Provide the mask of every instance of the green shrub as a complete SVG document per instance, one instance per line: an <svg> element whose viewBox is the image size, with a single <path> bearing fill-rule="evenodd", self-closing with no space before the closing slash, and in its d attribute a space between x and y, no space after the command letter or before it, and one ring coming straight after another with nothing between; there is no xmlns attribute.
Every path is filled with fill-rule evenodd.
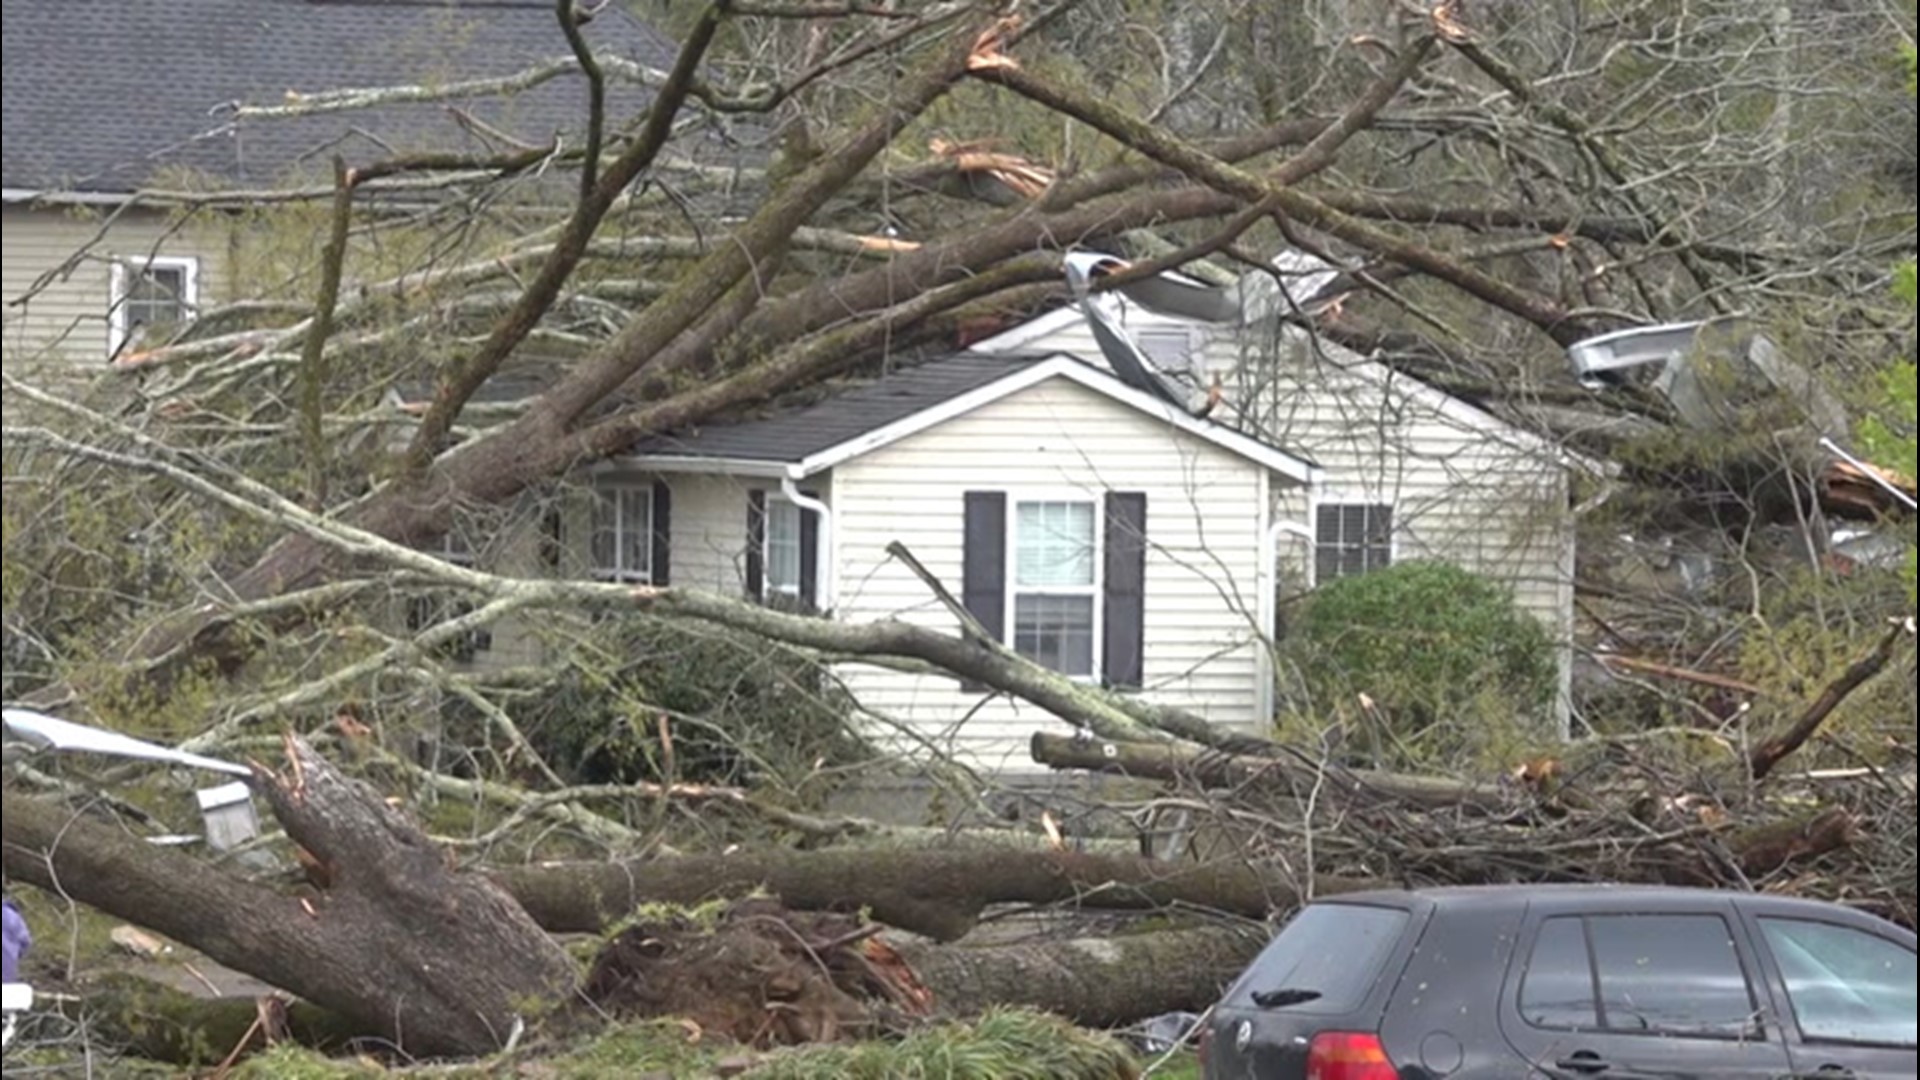
<svg viewBox="0 0 1920 1080"><path fill-rule="evenodd" d="M1433 561L1407 561L1373 573L1335 579L1312 594L1286 647L1306 695L1295 708L1325 723L1353 719L1366 731L1375 758L1403 759L1491 750L1500 739L1523 731L1551 707L1558 682L1555 646L1541 623L1516 607L1509 589L1457 567ZM1373 705L1361 708L1361 694Z"/></svg>

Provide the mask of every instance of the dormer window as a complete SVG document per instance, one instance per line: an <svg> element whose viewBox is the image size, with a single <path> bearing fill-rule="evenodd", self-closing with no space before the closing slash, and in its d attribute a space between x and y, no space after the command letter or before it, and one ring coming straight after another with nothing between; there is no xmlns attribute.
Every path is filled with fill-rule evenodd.
<svg viewBox="0 0 1920 1080"><path fill-rule="evenodd" d="M1164 374L1189 375L1193 373L1193 364L1196 350L1193 331L1185 327L1151 327L1134 330L1134 335L1139 350L1156 370Z"/></svg>

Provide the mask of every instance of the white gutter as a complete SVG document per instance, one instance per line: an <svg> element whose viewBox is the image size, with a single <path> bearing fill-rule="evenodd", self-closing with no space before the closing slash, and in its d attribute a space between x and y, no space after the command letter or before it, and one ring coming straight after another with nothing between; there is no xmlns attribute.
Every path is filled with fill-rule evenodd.
<svg viewBox="0 0 1920 1080"><path fill-rule="evenodd" d="M676 474L702 473L775 479L788 475L797 466L773 461L709 457L644 455L623 455L601 460L588 466L588 472L595 473L626 470Z"/></svg>
<svg viewBox="0 0 1920 1080"><path fill-rule="evenodd" d="M781 480L782 496L804 511L811 511L817 515L818 525L816 536L815 575L816 594L813 600L815 610L826 612L833 610L834 593L833 560L833 512L827 504L800 491L798 483L805 475L800 465L790 465Z"/></svg>
<svg viewBox="0 0 1920 1080"><path fill-rule="evenodd" d="M134 196L128 194L69 192L15 188L0 189L0 202L7 204L36 204L50 206L118 206L133 200Z"/></svg>

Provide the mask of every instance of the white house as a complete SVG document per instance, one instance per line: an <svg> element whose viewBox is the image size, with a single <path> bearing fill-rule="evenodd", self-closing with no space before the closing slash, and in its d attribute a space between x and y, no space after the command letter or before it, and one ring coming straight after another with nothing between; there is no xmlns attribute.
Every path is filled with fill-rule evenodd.
<svg viewBox="0 0 1920 1080"><path fill-rule="evenodd" d="M0 339L8 372L88 372L139 347L142 331L158 334L281 274L273 255L277 238L250 213L246 193L328 183L334 153L356 165L425 150L491 154L494 143L432 101L296 117L237 118L235 105L283 105L296 94L504 78L570 51L550 5L282 0L175 0L167 4L95 0L4 0L4 90L0 97L0 237L5 253ZM461 112L532 145L574 141L584 121L585 79L571 72L507 97L462 99ZM670 67L678 48L620 5L612 5L581 30L598 52L655 68ZM618 78L608 88L611 116L635 116L651 92ZM182 216L156 190L228 196L224 208Z"/></svg>
<svg viewBox="0 0 1920 1080"><path fill-rule="evenodd" d="M1070 676L1186 708L1219 723L1255 730L1270 715L1271 678L1262 628L1271 625L1276 544L1302 530L1316 469L1306 460L1170 405L1073 356L1024 353L950 356L839 389L824 399L747 420L649 440L621 459L596 468L589 562L597 576L712 589L859 623L896 618L953 632L959 621L888 547L897 542L954 592L978 621L1016 651ZM863 706L974 765L1001 770L1031 769L1026 747L1035 730L1067 730L1061 722L1032 707L937 676L847 663L839 674Z"/></svg>
<svg viewBox="0 0 1920 1080"><path fill-rule="evenodd" d="M1195 400L1218 397L1211 416L1313 460L1322 472L1304 516L1312 526L1312 557L1299 563L1301 577L1280 583L1283 592L1294 597L1333 577L1366 572L1406 559L1425 558L1450 562L1511 586L1518 605L1541 620L1563 646L1561 720L1565 720L1571 671L1575 522L1569 503L1572 471L1594 467L1556 445L1420 380L1278 321L1213 324L1159 314L1114 292L1093 297L1108 325L1122 329L1167 381L1190 390ZM1083 307L1064 307L970 346L979 353L1060 352L1108 366ZM1282 637L1287 603L1277 605Z"/></svg>

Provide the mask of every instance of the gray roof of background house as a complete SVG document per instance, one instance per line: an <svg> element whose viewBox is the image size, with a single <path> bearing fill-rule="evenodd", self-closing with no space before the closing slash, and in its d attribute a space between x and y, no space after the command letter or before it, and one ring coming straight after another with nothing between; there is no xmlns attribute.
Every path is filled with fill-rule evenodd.
<svg viewBox="0 0 1920 1080"><path fill-rule="evenodd" d="M405 152L486 149L455 122L445 103L420 103L289 119L233 122L229 103L277 104L292 90L301 93L506 76L570 52L548 0L4 0L4 186L13 189L122 194L151 183L157 171L180 166L240 187L275 183L297 171L323 175L334 152L362 164ZM579 131L586 117L585 80L570 73L508 98L470 98L452 104L528 143L543 145L557 133ZM584 27L597 52L661 69L671 66L677 47L615 2ZM609 126L616 129L632 121L651 94L633 83L610 79Z"/></svg>
<svg viewBox="0 0 1920 1080"><path fill-rule="evenodd" d="M685 457L775 462L795 462L911 416L1050 359L1051 355L989 355L965 353L947 356L866 381L832 384L824 400L776 406L764 415L645 439L626 452L633 456Z"/></svg>

